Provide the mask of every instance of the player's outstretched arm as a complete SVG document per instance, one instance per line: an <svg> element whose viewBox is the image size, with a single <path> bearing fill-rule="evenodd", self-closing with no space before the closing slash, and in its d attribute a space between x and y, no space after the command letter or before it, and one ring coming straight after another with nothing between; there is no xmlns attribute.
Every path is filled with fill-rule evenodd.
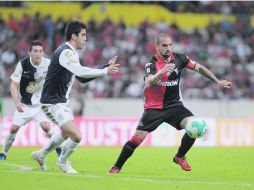
<svg viewBox="0 0 254 190"><path fill-rule="evenodd" d="M110 59L108 63L100 66L99 65L98 69L103 69L109 67L108 70L107 74L110 75L117 73L119 70L119 64L117 64L115 63L117 59L117 56L115 56L111 59ZM76 76L76 77L81 83L85 83L89 82L98 78L99 77L88 78L84 78Z"/></svg>
<svg viewBox="0 0 254 190"><path fill-rule="evenodd" d="M84 78L76 76L76 79L80 81L82 83L86 83L96 79L100 77L88 78ZM109 64L106 64L99 66L98 69L103 69L109 66Z"/></svg>
<svg viewBox="0 0 254 190"><path fill-rule="evenodd" d="M222 88L231 88L232 84L231 82L224 80L219 80L209 69L204 66L197 63L196 64L196 65L194 69L196 71L205 77L209 79L214 82Z"/></svg>
<svg viewBox="0 0 254 190"><path fill-rule="evenodd" d="M59 62L61 66L62 66L74 74L79 77L86 78L92 78L104 76L108 75L108 68L100 69L95 69L87 67L81 66L79 60L74 54L74 52L68 49L66 49L60 54L59 58Z"/></svg>

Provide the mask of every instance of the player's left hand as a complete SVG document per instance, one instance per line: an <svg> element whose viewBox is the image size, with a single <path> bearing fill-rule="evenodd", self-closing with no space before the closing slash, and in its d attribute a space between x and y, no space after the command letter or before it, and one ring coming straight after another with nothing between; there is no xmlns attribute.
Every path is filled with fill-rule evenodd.
<svg viewBox="0 0 254 190"><path fill-rule="evenodd" d="M222 88L231 88L232 87L232 83L228 81L224 80L220 80L220 82L219 80L217 84Z"/></svg>
<svg viewBox="0 0 254 190"><path fill-rule="evenodd" d="M115 64L116 60L117 60L118 56L115 56L109 60L108 63L109 65L114 64Z"/></svg>
<svg viewBox="0 0 254 190"><path fill-rule="evenodd" d="M116 59L117 61L118 56L115 56L109 60L108 64L109 64L108 68L107 75L111 75L115 74L119 72L119 64L116 64Z"/></svg>

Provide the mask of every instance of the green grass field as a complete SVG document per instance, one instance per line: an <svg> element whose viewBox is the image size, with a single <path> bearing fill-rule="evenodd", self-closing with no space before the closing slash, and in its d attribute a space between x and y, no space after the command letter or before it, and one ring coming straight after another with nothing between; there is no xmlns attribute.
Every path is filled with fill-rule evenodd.
<svg viewBox="0 0 254 190"><path fill-rule="evenodd" d="M47 172L38 171L37 163L30 158L31 152L39 148L12 148L9 153L6 161L0 161L0 177L1 181L0 188L2 190L68 190L125 190L129 189L148 190L162 190L166 189L189 190L243 190L254 189L254 147L222 148L206 148L194 147L188 154L188 161L194 169L190 172L185 172L177 165L172 162L172 158L177 149L175 148L162 148L154 147L146 148L142 147L137 150L124 166L120 174L110 175L105 172L110 168L117 158L121 148L108 148L92 147L94 148L79 147L76 152L72 155L71 159L73 167L79 171L79 174L67 175L61 172L55 165L56 154L52 152L49 156L47 162Z"/></svg>

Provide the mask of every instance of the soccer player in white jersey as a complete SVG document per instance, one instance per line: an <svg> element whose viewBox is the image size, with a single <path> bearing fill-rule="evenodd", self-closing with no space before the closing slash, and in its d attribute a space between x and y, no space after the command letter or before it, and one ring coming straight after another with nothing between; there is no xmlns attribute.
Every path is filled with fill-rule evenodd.
<svg viewBox="0 0 254 190"><path fill-rule="evenodd" d="M12 97L15 103L16 108L13 119L12 125L6 139L4 140L2 153L0 153L0 160L5 160L7 153L15 139L15 137L21 126L25 125L33 119L37 120L39 122L41 127L48 137L51 137L53 132L50 127L50 122L42 111L41 108L40 99L43 85L50 61L48 58L43 57L44 53L44 49L42 44L38 41L32 41L29 46L28 56L19 61L14 72L11 76L12 81L11 84L10 89Z"/></svg>
<svg viewBox="0 0 254 190"><path fill-rule="evenodd" d="M38 162L41 170L45 170L46 166L45 159L48 153L55 149L57 147L62 144L62 152L56 163L59 168L66 173L78 173L70 164L67 159L68 159L78 145L81 140L81 133L73 121L73 114L70 107L69 100L69 96L75 77L79 80L93 78L114 74L119 71L119 64L116 64L117 55L108 61L108 67L101 69L93 69L81 66L77 50L83 48L86 43L86 26L82 23L78 21L72 21L66 26L65 34L66 42L57 49L53 54L43 88L41 100L43 110L50 119L60 127L61 133L56 134L51 137L49 143L38 151L32 153L32 158Z"/></svg>

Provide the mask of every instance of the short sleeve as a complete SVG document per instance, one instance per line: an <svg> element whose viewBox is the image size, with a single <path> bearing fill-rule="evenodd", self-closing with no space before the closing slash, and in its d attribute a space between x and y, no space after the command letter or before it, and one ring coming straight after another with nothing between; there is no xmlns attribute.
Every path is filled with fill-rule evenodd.
<svg viewBox="0 0 254 190"><path fill-rule="evenodd" d="M192 60L187 56L189 55L184 55L182 60L183 60L184 63L186 68L193 70L195 68L196 64L196 62Z"/></svg>
<svg viewBox="0 0 254 190"><path fill-rule="evenodd" d="M11 80L12 80L17 83L21 83L20 82L22 75L23 70L21 64L21 62L18 62L18 63L13 74L11 76Z"/></svg>
<svg viewBox="0 0 254 190"><path fill-rule="evenodd" d="M154 63L147 63L145 66L145 77L149 75L153 75L156 74L156 70L155 65Z"/></svg>
<svg viewBox="0 0 254 190"><path fill-rule="evenodd" d="M80 59L76 56L75 55L73 51L69 49L65 49L65 51L64 49L60 55L59 60L60 65L61 65L68 68L69 65L76 65L81 66L79 60Z"/></svg>

